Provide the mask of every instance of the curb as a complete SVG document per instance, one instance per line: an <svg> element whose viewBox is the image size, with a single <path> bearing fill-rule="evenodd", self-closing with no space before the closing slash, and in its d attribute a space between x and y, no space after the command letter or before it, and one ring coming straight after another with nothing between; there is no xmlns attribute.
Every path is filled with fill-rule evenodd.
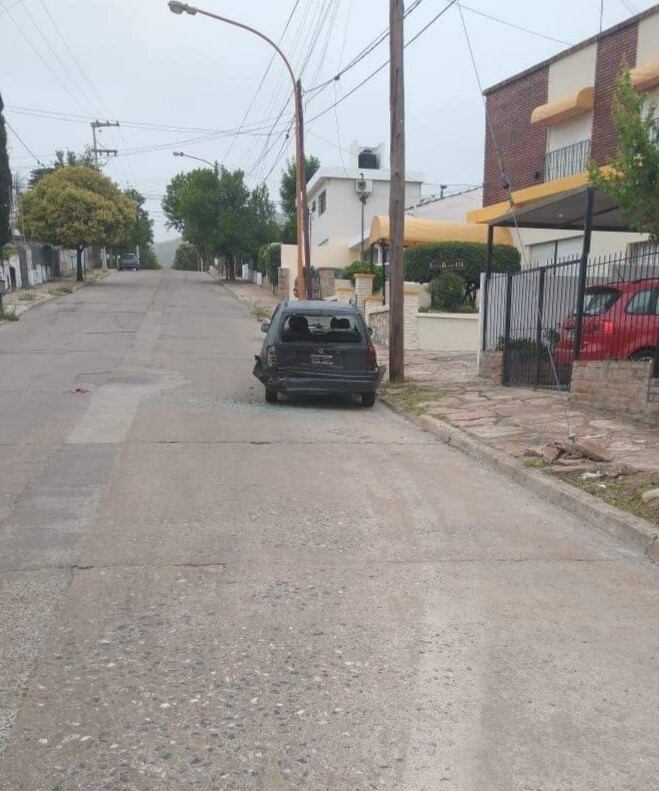
<svg viewBox="0 0 659 791"><path fill-rule="evenodd" d="M48 294L44 298L32 303L28 303L21 305L14 305L14 314L19 318L29 311L51 301L62 298L64 296L71 296L71 294L54 295ZM109 276L110 271L107 271L92 280L86 280L79 284L73 284L73 293L87 286L95 283ZM54 283L53 288L57 287L56 281L46 281Z"/></svg>
<svg viewBox="0 0 659 791"><path fill-rule="evenodd" d="M593 496L559 480L554 480L535 470L522 467L505 454L479 442L461 430L439 419L425 415L419 416L407 413L385 396L380 395L380 400L393 411L413 423L422 430L432 434L445 444L455 448L479 462L486 462L516 482L527 487L553 504L566 508L592 526L622 541L635 551L645 556L654 563L659 565L659 530L642 518L637 517L600 500Z"/></svg>

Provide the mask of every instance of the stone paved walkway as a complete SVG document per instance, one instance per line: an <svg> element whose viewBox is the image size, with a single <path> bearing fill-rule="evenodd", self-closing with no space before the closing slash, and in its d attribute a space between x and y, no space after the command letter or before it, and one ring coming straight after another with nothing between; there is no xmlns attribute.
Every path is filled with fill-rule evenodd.
<svg viewBox="0 0 659 791"><path fill-rule="evenodd" d="M571 431L580 439L594 438L603 442L613 455L613 463L650 471L659 470L659 427L650 427L625 417L570 403L568 393L499 386L477 376L476 355L407 351L406 356L406 384L401 389L387 384L387 394L403 409L436 417L457 427L485 444L516 458L521 458L526 448L540 446L556 440L566 441ZM253 307L273 308L279 301L270 291L253 284L236 281L222 284L242 301ZM378 359L386 365L388 350L382 347L378 349Z"/></svg>
<svg viewBox="0 0 659 791"><path fill-rule="evenodd" d="M499 386L477 376L475 355L420 352L406 352L406 385L400 388L389 385L386 390L401 406L417 413L437 417L459 428L488 445L514 457L521 457L525 449L557 440L567 441L570 430L580 439L597 437L612 452L614 464L627 464L641 470L659 470L659 428L644 425L628 418L570 403L568 393ZM386 350L380 350L379 355L386 362Z"/></svg>

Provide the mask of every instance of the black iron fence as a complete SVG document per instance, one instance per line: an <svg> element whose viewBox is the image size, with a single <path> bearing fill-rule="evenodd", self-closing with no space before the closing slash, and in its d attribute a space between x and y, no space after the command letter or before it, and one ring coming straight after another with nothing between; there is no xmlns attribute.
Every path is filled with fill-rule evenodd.
<svg viewBox="0 0 659 791"><path fill-rule="evenodd" d="M585 139L574 144L546 153L544 159L544 181L546 182L577 174L586 170L590 156L591 144L590 139Z"/></svg>
<svg viewBox="0 0 659 791"><path fill-rule="evenodd" d="M569 388L574 360L651 359L655 354L659 332L659 249L646 244L631 245L628 253L588 259L582 279L581 260L552 262L513 274L493 274L488 285L486 328L483 349L504 351L504 383L555 388Z"/></svg>

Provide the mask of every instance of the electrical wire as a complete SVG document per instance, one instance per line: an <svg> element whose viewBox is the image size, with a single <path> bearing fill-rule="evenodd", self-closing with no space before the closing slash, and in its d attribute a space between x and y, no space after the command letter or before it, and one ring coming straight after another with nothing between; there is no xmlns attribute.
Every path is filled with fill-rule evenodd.
<svg viewBox="0 0 659 791"><path fill-rule="evenodd" d="M252 98L242 118L238 128L239 133L245 124L274 62L279 55L274 51ZM300 0L295 0L293 7L288 17L278 42L281 43L290 25L299 5ZM233 138L223 157L222 161L226 162L235 144L237 138Z"/></svg>
<svg viewBox="0 0 659 791"><path fill-rule="evenodd" d="M4 120L5 124L7 127L21 144L24 148L35 160L41 167L46 167L43 163L26 143L5 117Z"/></svg>
<svg viewBox="0 0 659 791"><path fill-rule="evenodd" d="M525 27L504 19L499 18L477 9L462 4L461 7L463 10L509 27L531 35L551 41L562 45L571 46L571 42L566 41L537 31Z"/></svg>
<svg viewBox="0 0 659 791"><path fill-rule="evenodd" d="M331 105L313 116L306 123L311 123L332 110L339 104L351 96L383 70L390 64L388 59L378 67L360 82ZM435 23L454 5L456 4L457 0L450 0L441 10L408 41L404 45L404 49L412 44Z"/></svg>

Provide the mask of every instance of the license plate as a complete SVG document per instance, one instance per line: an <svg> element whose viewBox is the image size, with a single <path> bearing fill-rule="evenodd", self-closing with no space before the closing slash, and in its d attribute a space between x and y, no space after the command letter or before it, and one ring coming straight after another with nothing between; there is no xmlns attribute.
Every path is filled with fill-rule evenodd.
<svg viewBox="0 0 659 791"><path fill-rule="evenodd" d="M327 366L333 366L334 360L332 355L320 354L310 354L310 361L312 365Z"/></svg>

